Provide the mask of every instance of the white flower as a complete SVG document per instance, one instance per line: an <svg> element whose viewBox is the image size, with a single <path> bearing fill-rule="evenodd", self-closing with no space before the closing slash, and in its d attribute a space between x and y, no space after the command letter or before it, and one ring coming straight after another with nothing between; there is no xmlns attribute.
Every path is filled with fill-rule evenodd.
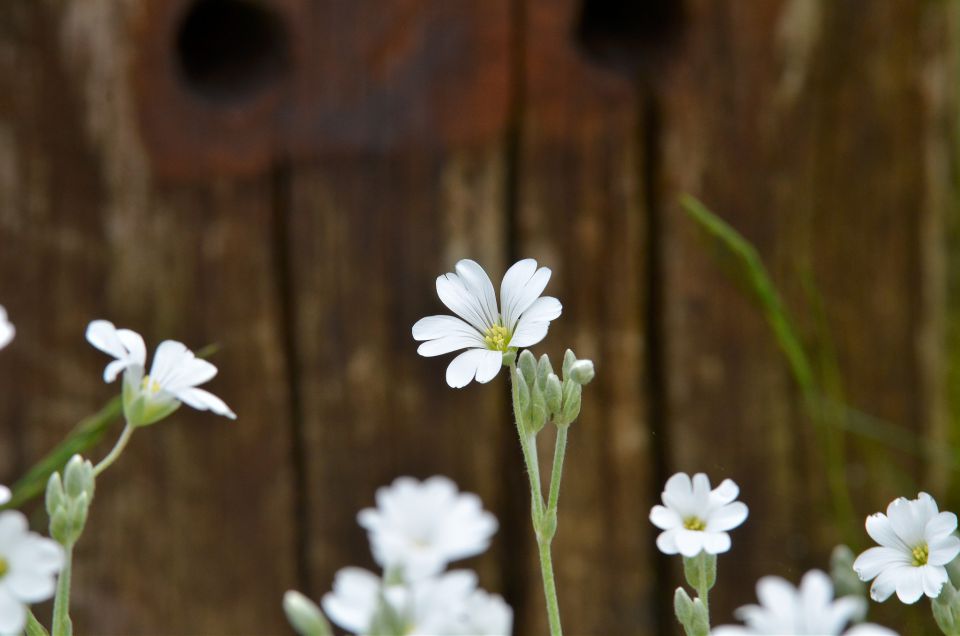
<svg viewBox="0 0 960 636"><path fill-rule="evenodd" d="M55 591L55 575L62 568L64 560L63 550L58 543L29 531L26 517L18 511L0 511L0 634L20 634L26 623L27 605L50 599Z"/></svg>
<svg viewBox="0 0 960 636"><path fill-rule="evenodd" d="M726 479L715 489L711 491L708 477L702 473L695 474L692 481L686 473L677 473L668 480L662 495L663 506L657 505L652 508L650 515L651 522L664 531L657 537L657 547L665 554L681 554L686 557L694 557L702 551L712 554L717 554L728 551L732 545L727 532L743 523L748 514L747 505L736 501L740 489L732 480Z"/></svg>
<svg viewBox="0 0 960 636"><path fill-rule="evenodd" d="M953 534L957 527L957 515L949 512L940 513L935 501L929 494L921 492L915 500L899 498L888 504L887 514L875 513L866 519L866 532L881 546L868 549L855 560L853 567L862 581L867 581L876 578L871 587L870 594L875 601L884 602L895 591L902 602L910 604L916 602L923 595L936 599L948 577L945 566L960 554L960 540Z"/></svg>
<svg viewBox="0 0 960 636"><path fill-rule="evenodd" d="M198 358L181 342L166 340L157 347L149 375L144 376L146 357L146 347L140 334L127 329L118 329L109 321L97 320L90 323L86 332L86 338L96 348L116 358L105 367L104 376L105 382L113 382L120 372L124 372L124 408L128 418L136 425L146 425L161 419L177 408L181 402L199 410L208 410L235 420L236 416L221 399L197 386L211 380L217 373L216 367L207 361Z"/></svg>
<svg viewBox="0 0 960 636"><path fill-rule="evenodd" d="M834 600L834 592L831 580L823 571L811 570L805 574L798 589L783 578L772 576L761 578L757 584L757 595L760 605L750 605L739 608L734 614L746 624L742 626L721 626L711 631L712 636L787 635L837 636L843 633L847 636L897 636L892 631L874 624L863 624L843 632L845 626L853 621L862 620L866 610L866 600L855 596L848 596Z"/></svg>
<svg viewBox="0 0 960 636"><path fill-rule="evenodd" d="M358 523L368 531L373 554L376 560L389 574L396 569L406 578L411 579L438 574L452 561L476 555L486 550L497 527L497 521L492 514L483 510L479 497L469 493L459 493L455 484L445 477L435 476L421 482L407 476L396 479L391 486L378 489L376 497L378 507L362 510L358 516Z"/></svg>
<svg viewBox="0 0 960 636"><path fill-rule="evenodd" d="M15 329L12 323L9 322L6 311L2 305L0 305L0 349L1 349L8 345L15 335Z"/></svg>
<svg viewBox="0 0 960 636"><path fill-rule="evenodd" d="M6 486L0 485L0 505L5 504L10 501L11 497L11 491Z"/></svg>
<svg viewBox="0 0 960 636"><path fill-rule="evenodd" d="M441 301L458 316L429 316L418 321L412 328L413 338L422 342L417 351L422 356L436 356L463 349L468 349L454 358L447 369L446 380L451 387L461 388L474 379L481 383L488 382L497 375L502 364L502 354L508 350L534 345L546 336L550 322L560 316L563 307L555 297L540 297L551 275L551 270L545 267L538 268L535 259L524 259L515 264L505 273L500 290L502 313L498 307L493 284L483 269L473 260L461 260L455 265L456 272L438 277L436 287Z"/></svg>
<svg viewBox="0 0 960 636"><path fill-rule="evenodd" d="M462 635L507 636L512 625L512 610L498 597L489 595L476 589L476 574L463 570L448 572L438 576L400 584L385 584L374 573L358 568L351 567L340 570L336 575L332 592L322 598L322 608L333 623L355 634L403 634L411 636Z"/></svg>

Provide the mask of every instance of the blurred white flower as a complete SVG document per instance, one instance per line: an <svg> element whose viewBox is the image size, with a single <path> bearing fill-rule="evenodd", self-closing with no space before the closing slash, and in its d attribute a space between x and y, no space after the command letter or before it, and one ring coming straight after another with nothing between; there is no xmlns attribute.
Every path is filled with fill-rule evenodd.
<svg viewBox="0 0 960 636"><path fill-rule="evenodd" d="M0 485L0 505L5 504L10 501L11 497L11 491L6 486Z"/></svg>
<svg viewBox="0 0 960 636"><path fill-rule="evenodd" d="M446 315L430 316L417 321L412 329L413 337L422 342L417 352L424 356L436 356L464 349L468 350L456 356L447 368L446 381L452 387L461 388L474 379L483 384L497 375L502 365L502 354L511 349L531 346L546 337L550 322L561 315L562 305L555 297L540 297L551 275L551 270L545 267L538 268L535 259L521 260L508 269L502 281L500 292L502 307L500 311L492 282L480 265L473 261L464 259L455 264L455 272L438 277L436 287L441 301L459 317Z"/></svg>
<svg viewBox="0 0 960 636"><path fill-rule="evenodd" d="M18 511L0 511L0 634L20 634L26 623L27 605L50 599L55 591L55 576L63 566L64 556L61 546L56 542L29 531L26 517Z"/></svg>
<svg viewBox="0 0 960 636"><path fill-rule="evenodd" d="M332 592L322 598L322 608L330 620L342 628L356 634L402 634L412 636L461 635L482 636L506 636L511 628L512 612L501 599L476 589L477 580L474 572L462 570L447 572L442 575L399 584L384 584L379 577L368 571L353 567L340 570L336 575Z"/></svg>
<svg viewBox="0 0 960 636"><path fill-rule="evenodd" d="M216 367L207 361L198 358L181 342L166 340L157 347L149 375L145 376L146 350L143 338L136 332L126 329L118 329L109 321L97 320L90 323L86 332L86 338L93 346L115 358L104 370L104 380L112 383L120 372L124 372L124 410L133 425L145 425L158 421L180 406L181 402L199 410L208 410L235 420L236 415L221 399L197 386L211 380L217 373Z"/></svg>
<svg viewBox="0 0 960 636"><path fill-rule="evenodd" d="M875 579L870 590L871 597L878 602L884 601L895 592L902 603L912 604L924 595L936 599L948 577L945 566L955 559L960 551L960 539L954 535L957 525L957 515L949 512L939 512L936 502L929 494L921 492L914 501L899 497L888 505L886 515L877 512L866 519L866 532L880 545L867 550L855 560L853 567L862 581Z"/></svg>
<svg viewBox="0 0 960 636"><path fill-rule="evenodd" d="M15 335L15 329L12 323L8 319L6 311L4 307L0 304L0 349L1 349L8 345Z"/></svg>
<svg viewBox="0 0 960 636"><path fill-rule="evenodd" d="M459 493L455 484L446 477L434 476L422 482L409 477L399 477L391 486L378 489L376 494L377 508L363 509L358 516L358 523L367 530L375 559L390 576L397 570L405 578L412 579L433 575L442 571L449 562L479 554L486 550L497 527L497 520L491 513L484 511L479 497L469 493Z"/></svg>
<svg viewBox="0 0 960 636"><path fill-rule="evenodd" d="M702 551L712 554L718 554L730 550L731 543L728 531L742 524L748 515L747 505L736 501L740 489L732 480L726 479L715 489L711 491L708 477L702 473L695 474L692 481L686 473L676 473L667 482L662 497L663 504L652 507L650 521L663 531L657 538L657 547L665 554L680 554L686 557L694 557Z"/></svg>
<svg viewBox="0 0 960 636"><path fill-rule="evenodd" d="M804 576L798 589L783 578L772 576L761 578L756 586L759 605L749 605L739 608L735 613L736 617L744 622L745 626L720 626L711 631L712 636L789 635L837 636L841 634L848 636L897 636L891 630L874 624L861 624L845 632L844 628L850 623L862 619L866 611L866 601L860 597L850 596L834 599L834 590L830 578L822 571L810 570Z"/></svg>

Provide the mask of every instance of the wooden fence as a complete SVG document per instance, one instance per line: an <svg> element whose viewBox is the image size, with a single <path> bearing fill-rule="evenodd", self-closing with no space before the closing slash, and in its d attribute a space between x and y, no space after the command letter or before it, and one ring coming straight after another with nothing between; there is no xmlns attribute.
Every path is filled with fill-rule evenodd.
<svg viewBox="0 0 960 636"><path fill-rule="evenodd" d="M373 564L354 514L396 476L445 474L481 497L502 524L490 553L471 561L486 588L503 593L516 610L516 634L545 633L524 474L502 380L457 391L443 384L444 360L419 358L409 330L416 318L441 311L432 282L459 258L473 257L498 276L515 259L531 255L555 271L548 290L564 302L564 314L537 351L559 356L567 345L597 362L598 374L572 432L555 551L564 626L571 635L675 633L668 600L682 578L675 563L657 554L648 514L666 476L678 469L736 479L752 512L721 567L715 617L729 623L732 608L751 601L758 576L778 573L796 581L808 567L826 567L830 549L843 536L831 517L824 456L787 364L761 312L723 267L676 201L692 192L754 242L798 320L834 396L866 415L846 416L844 475L858 519L919 487L960 506L954 455L931 454L917 435L945 448L960 441L957 221L957 9L948 1L705 0L637 2L610 0L263 0L3 0L0 11L0 297L18 328L18 338L0 357L0 480L9 483L116 390L100 380L104 358L82 340L86 322L98 317L195 347L219 342L219 377L209 386L240 415L236 422L181 410L170 422L138 432L119 464L102 478L75 574L76 631L82 634L289 634L279 604L284 589L297 588L319 599L340 566ZM894 452L873 438L906 429Z"/></svg>

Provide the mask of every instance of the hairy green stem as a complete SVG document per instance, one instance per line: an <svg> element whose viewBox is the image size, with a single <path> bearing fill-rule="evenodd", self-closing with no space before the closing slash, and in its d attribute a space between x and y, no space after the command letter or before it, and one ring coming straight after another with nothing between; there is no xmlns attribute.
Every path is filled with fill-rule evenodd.
<svg viewBox="0 0 960 636"><path fill-rule="evenodd" d="M112 465L122 452L132 436L134 429L129 422L127 422L120 436L112 449L94 468L94 476L98 476L111 465Z"/></svg>
<svg viewBox="0 0 960 636"><path fill-rule="evenodd" d="M54 604L52 624L52 636L72 636L72 624L69 614L73 544L64 545L64 565L59 574Z"/></svg>
<svg viewBox="0 0 960 636"><path fill-rule="evenodd" d="M562 470L562 455L559 464L555 459L550 490L551 507L545 510L540 477L538 456L536 446L536 435L526 430L520 406L515 363L510 363L513 408L519 437L531 488L531 504L532 520L537 541L545 599L551 636L562 636L559 608L550 549L556 526L556 501L559 495L559 475L558 471ZM549 524L549 530L545 532L545 524ZM565 434L563 447L561 451L565 449Z"/></svg>

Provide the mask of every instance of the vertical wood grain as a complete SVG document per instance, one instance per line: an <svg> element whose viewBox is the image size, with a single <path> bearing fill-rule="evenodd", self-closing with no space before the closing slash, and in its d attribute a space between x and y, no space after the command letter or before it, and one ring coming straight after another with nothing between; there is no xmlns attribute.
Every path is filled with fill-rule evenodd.
<svg viewBox="0 0 960 636"><path fill-rule="evenodd" d="M597 379L584 389L584 410L571 429L553 554L565 631L572 633L648 634L655 626L655 614L651 611L653 536L646 517L651 486L651 426L647 419L645 317L648 286L646 267L646 217L641 149L642 106L632 81L587 62L574 37L580 6L575 2L552 3L533 1L524 3L522 78L516 192L516 258L533 256L554 271L547 292L561 299L565 312L552 326L546 340L532 348L538 355L547 351L558 367L566 347L597 362ZM529 582L533 607L519 627L519 633L545 633L541 580L536 575ZM552 443L540 443L544 478L548 484ZM528 566L538 572L533 557Z"/></svg>
<svg viewBox="0 0 960 636"><path fill-rule="evenodd" d="M286 628L279 602L283 589L293 585L292 505L286 399L272 254L272 190L268 179L220 180L194 186L153 183L148 159L140 149L125 70L134 46L129 28L136 16L136 3L93 2L60 4L15 2L3 5L3 103L0 107L5 198L0 225L0 268L4 273L0 293L18 322L19 336L3 364L5 390L23 399L4 401L3 421L19 427L17 467L23 469L58 441L77 421L119 391L119 385L105 386L100 379L105 358L86 344L82 336L88 320L104 317L142 332L151 348L166 338L182 340L194 349L215 342L222 347L214 360L221 372L209 386L239 413L237 422L183 408L167 421L137 432L123 458L100 478L88 528L77 549L73 619L79 633L272 633ZM95 460L107 452L107 445L90 453Z"/></svg>

